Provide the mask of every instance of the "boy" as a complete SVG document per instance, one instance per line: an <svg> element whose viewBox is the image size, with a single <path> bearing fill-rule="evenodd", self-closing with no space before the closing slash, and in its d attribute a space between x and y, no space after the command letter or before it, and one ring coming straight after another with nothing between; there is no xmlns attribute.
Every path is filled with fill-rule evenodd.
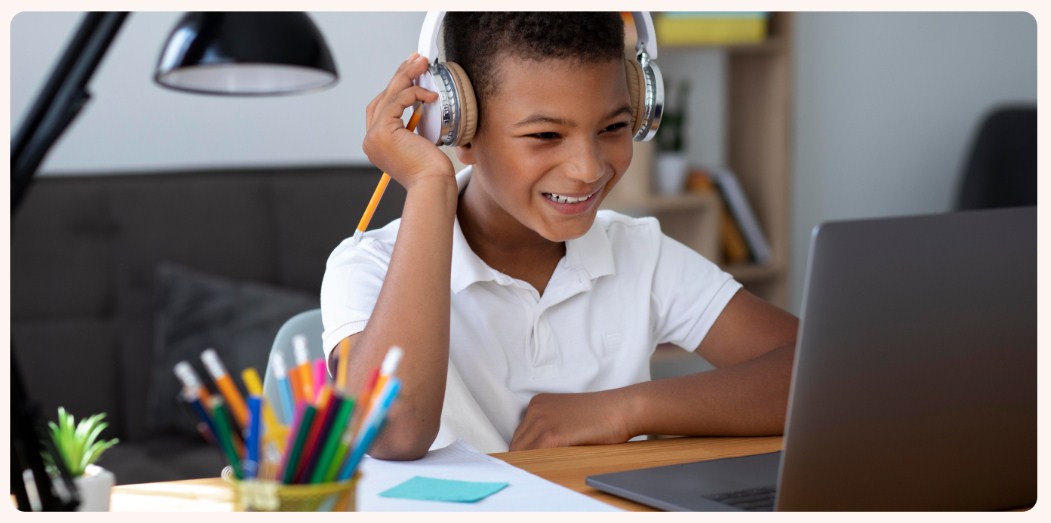
<svg viewBox="0 0 1051 523"><path fill-rule="evenodd" d="M780 434L783 426L797 326L795 317L754 297L705 258L661 234L656 220L631 218L597 208L632 161L632 112L623 62L624 28L617 13L448 13L444 23L446 59L460 64L474 87L479 111L475 138L455 151L467 168L458 174L438 147L405 129L400 116L415 103L435 103L437 95L411 83L427 69L427 59L413 54L367 108L367 134L362 147L372 163L392 175L407 191L402 218L358 240L345 240L331 255L321 290L327 351L343 339L349 340L348 384L357 391L393 344L406 351L398 372L404 387L371 454L381 459L414 459L459 437L484 452L582 444L619 443L644 434ZM659 343L673 343L703 355L717 370L679 378L649 381L648 360Z"/></svg>

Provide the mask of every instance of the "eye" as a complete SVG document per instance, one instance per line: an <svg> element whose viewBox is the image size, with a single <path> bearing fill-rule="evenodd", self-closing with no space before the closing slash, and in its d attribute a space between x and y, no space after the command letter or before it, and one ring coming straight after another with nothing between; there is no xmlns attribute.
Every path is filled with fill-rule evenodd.
<svg viewBox="0 0 1051 523"><path fill-rule="evenodd" d="M533 133L526 136L542 141L550 141L559 139L561 137L558 133L554 132L541 132L537 133Z"/></svg>
<svg viewBox="0 0 1051 523"><path fill-rule="evenodd" d="M608 126L601 131L603 133L614 133L622 130L627 128L628 124L622 121L623 122L618 122Z"/></svg>

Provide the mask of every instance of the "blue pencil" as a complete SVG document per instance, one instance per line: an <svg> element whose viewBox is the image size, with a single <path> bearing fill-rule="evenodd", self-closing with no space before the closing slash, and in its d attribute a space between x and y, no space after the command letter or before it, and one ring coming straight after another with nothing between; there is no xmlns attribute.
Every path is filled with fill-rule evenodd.
<svg viewBox="0 0 1051 523"><path fill-rule="evenodd" d="M204 424L206 428L207 436L211 438L214 443L218 444L216 428L212 419L207 410L202 403L199 391L188 388L184 388L182 395L184 400L189 404L199 418L200 422Z"/></svg>
<svg viewBox="0 0 1051 523"><path fill-rule="evenodd" d="M244 471L244 477L247 479L253 479L258 476L260 457L260 448L263 424L262 421L262 397L251 394L248 399L249 419L246 438L245 450L246 458L242 463Z"/></svg>
<svg viewBox="0 0 1051 523"><path fill-rule="evenodd" d="M338 477L338 481L346 481L353 475L365 453L371 445L386 419L387 412L400 389L400 380L392 376L388 381L376 403L374 411L367 418L364 425L365 429L357 439L350 456L345 464Z"/></svg>
<svg viewBox="0 0 1051 523"><path fill-rule="evenodd" d="M274 353L272 360L272 365L275 379L277 380L279 395L281 403L281 409L284 413L284 421L286 425L291 425L295 414L294 401L290 382L287 375L287 369L283 358L280 353Z"/></svg>

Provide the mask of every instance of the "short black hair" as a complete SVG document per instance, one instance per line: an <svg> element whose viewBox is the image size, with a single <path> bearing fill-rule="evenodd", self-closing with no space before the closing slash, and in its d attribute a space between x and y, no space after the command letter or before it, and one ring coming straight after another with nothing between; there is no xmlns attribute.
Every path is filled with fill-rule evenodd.
<svg viewBox="0 0 1051 523"><path fill-rule="evenodd" d="M448 12L443 23L445 61L455 62L463 68L475 92L480 118L485 102L497 89L496 74L499 66L496 62L501 55L540 61L550 59L575 60L582 64L599 63L624 57L624 21L619 13L577 12Z"/></svg>

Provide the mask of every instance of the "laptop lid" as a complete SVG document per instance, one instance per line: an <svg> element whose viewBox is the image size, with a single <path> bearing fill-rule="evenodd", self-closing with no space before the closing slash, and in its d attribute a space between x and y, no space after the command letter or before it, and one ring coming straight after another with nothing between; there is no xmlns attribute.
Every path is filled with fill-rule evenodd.
<svg viewBox="0 0 1051 523"><path fill-rule="evenodd" d="M760 458L732 458L590 476L586 482L595 488L665 510L704 510L731 509L711 496L778 483L777 510L976 510L1030 506L1036 497L1036 208L1024 208L826 223L814 231L780 468L775 454Z"/></svg>
<svg viewBox="0 0 1051 523"><path fill-rule="evenodd" d="M781 467L777 507L782 510L978 510L1032 505L1036 500L1037 256L1036 207L827 223L813 233Z"/></svg>

